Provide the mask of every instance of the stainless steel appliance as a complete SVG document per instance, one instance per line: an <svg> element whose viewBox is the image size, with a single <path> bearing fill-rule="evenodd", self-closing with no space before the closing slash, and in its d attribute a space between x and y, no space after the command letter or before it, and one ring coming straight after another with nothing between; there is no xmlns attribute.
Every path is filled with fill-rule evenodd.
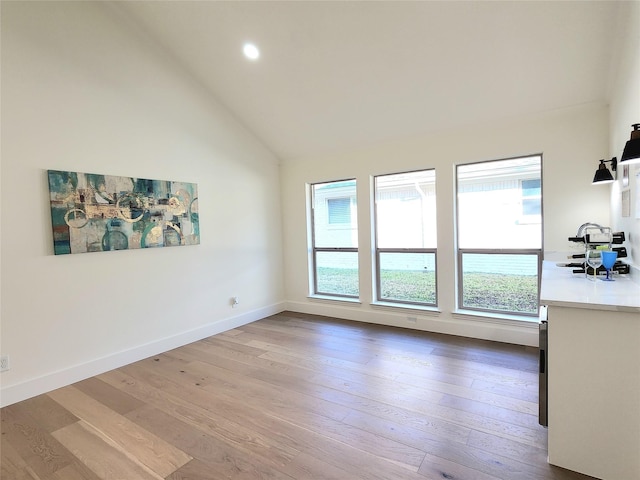
<svg viewBox="0 0 640 480"><path fill-rule="evenodd" d="M545 427L548 427L548 320L547 305L540 306L539 321L539 424Z"/></svg>

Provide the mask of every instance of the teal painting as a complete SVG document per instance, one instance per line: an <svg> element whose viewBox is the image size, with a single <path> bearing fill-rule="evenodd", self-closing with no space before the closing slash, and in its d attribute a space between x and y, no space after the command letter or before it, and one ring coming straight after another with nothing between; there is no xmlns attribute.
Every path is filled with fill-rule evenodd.
<svg viewBox="0 0 640 480"><path fill-rule="evenodd" d="M200 244L197 184L175 181L156 180L65 171L49 170L48 175L54 251L55 255L118 250L194 245Z"/></svg>

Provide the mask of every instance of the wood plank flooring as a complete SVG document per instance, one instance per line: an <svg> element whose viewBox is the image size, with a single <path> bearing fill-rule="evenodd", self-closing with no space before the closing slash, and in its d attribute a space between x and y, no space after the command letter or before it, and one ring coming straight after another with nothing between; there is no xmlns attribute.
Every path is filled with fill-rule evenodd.
<svg viewBox="0 0 640 480"><path fill-rule="evenodd" d="M285 312L1 409L1 480L144 480L148 479L187 480L232 479L411 480L440 479L467 480L582 480L591 478L546 464L546 431L537 424L537 349Z"/></svg>

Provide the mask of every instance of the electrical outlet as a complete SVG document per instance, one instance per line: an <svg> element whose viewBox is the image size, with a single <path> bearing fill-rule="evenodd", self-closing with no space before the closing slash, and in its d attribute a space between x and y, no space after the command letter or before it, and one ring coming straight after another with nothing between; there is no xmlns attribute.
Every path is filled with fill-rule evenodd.
<svg viewBox="0 0 640 480"><path fill-rule="evenodd" d="M2 372L6 371L10 369L9 364L9 356L7 355L1 355L0 358L0 372Z"/></svg>
<svg viewBox="0 0 640 480"><path fill-rule="evenodd" d="M239 304L240 302L239 297L232 297L231 301L232 305L232 308L236 308Z"/></svg>
<svg viewBox="0 0 640 480"><path fill-rule="evenodd" d="M415 323L413 324L417 323L417 317L409 316L408 315L407 320L410 323Z"/></svg>

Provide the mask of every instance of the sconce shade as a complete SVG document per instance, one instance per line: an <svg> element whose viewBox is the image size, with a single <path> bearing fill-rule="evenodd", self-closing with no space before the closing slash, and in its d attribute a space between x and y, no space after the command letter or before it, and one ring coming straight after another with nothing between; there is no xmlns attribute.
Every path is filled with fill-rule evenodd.
<svg viewBox="0 0 640 480"><path fill-rule="evenodd" d="M620 164L626 165L624 164L640 163L640 124L632 124L633 130L632 129L630 140L626 142L626 143L620 162Z"/></svg>
<svg viewBox="0 0 640 480"><path fill-rule="evenodd" d="M608 183L612 183L614 180L613 176L610 170L606 166L604 160L600 160L600 164L596 172L592 183L593 185L597 184L599 185Z"/></svg>

